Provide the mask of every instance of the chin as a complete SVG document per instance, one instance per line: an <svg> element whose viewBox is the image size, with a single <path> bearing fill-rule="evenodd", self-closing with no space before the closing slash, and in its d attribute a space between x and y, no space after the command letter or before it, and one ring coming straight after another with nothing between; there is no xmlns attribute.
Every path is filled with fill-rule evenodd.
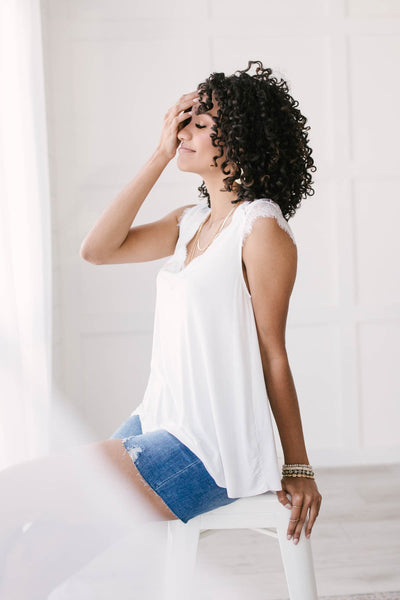
<svg viewBox="0 0 400 600"><path fill-rule="evenodd" d="M186 172L193 172L190 169L184 166L182 166L177 163L177 166L179 170Z"/></svg>
<svg viewBox="0 0 400 600"><path fill-rule="evenodd" d="M179 160L180 157L179 156L176 163L179 170L186 172L197 173L188 165L186 165L183 163L184 162Z"/></svg>

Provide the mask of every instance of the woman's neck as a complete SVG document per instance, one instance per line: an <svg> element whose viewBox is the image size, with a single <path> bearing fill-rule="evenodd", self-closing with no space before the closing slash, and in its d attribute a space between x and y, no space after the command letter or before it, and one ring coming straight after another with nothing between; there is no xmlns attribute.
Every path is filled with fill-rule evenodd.
<svg viewBox="0 0 400 600"><path fill-rule="evenodd" d="M209 226L216 222L223 220L237 204L232 204L232 200L237 200L237 192L220 191L223 187L223 183L219 180L216 184L206 185L210 198L211 213L208 219Z"/></svg>

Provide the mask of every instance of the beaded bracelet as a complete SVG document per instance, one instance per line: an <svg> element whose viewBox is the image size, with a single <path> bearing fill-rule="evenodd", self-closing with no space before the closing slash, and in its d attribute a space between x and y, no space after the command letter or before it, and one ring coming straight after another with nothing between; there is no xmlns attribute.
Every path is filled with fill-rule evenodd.
<svg viewBox="0 0 400 600"><path fill-rule="evenodd" d="M299 464L284 464L282 467L282 477L304 477L314 479L315 474L313 470L311 465L303 464Z"/></svg>

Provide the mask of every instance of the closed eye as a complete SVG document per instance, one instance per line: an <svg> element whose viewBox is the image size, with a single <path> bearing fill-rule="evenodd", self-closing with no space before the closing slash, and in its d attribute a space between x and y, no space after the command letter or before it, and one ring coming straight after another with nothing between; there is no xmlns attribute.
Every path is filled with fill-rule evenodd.
<svg viewBox="0 0 400 600"><path fill-rule="evenodd" d="M204 128L207 126L202 126L198 124L196 124L196 127L200 129Z"/></svg>

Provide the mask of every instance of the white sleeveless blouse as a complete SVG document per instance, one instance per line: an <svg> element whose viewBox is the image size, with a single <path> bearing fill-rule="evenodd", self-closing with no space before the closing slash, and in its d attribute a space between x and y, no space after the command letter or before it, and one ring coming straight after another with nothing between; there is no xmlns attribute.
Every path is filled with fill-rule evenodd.
<svg viewBox="0 0 400 600"><path fill-rule="evenodd" d="M252 303L242 273L242 247L255 219L261 217L273 217L295 242L292 232L277 203L267 199L245 201L236 208L230 221L204 252L185 266L187 244L210 212L206 199L202 199L199 203L184 210L179 221L179 236L174 254L169 257L156 276L156 301L150 375L142 401L132 413L141 417L143 433L158 429L165 429L175 436L200 458L209 473L218 485L226 488L228 497L234 498L256 495L268 490L281 490L281 474L278 464L269 404L265 383Z"/></svg>

